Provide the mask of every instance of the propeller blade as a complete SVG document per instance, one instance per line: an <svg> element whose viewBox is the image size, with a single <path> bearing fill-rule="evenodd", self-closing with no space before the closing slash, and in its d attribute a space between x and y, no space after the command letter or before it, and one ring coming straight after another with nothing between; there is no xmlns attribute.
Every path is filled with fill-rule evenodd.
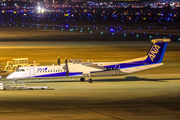
<svg viewBox="0 0 180 120"><path fill-rule="evenodd" d="M69 74L69 71L67 62L67 58L65 58L65 66L62 68L66 70L66 75L68 78Z"/></svg>
<svg viewBox="0 0 180 120"><path fill-rule="evenodd" d="M67 58L65 58L65 66L69 66L67 64Z"/></svg>
<svg viewBox="0 0 180 120"><path fill-rule="evenodd" d="M66 74L67 78L69 75L69 71L67 67Z"/></svg>
<svg viewBox="0 0 180 120"><path fill-rule="evenodd" d="M60 65L60 57L58 55L57 64Z"/></svg>

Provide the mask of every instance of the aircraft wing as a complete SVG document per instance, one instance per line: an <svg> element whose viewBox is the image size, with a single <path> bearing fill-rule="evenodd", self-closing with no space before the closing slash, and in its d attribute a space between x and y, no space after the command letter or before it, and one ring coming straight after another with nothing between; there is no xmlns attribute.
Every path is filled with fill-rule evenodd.
<svg viewBox="0 0 180 120"><path fill-rule="evenodd" d="M133 59L123 61L115 62L101 62L93 63L94 64L98 65L96 66L101 66L114 65L123 63L127 63L139 61L144 60L147 56L143 57L141 57Z"/></svg>
<svg viewBox="0 0 180 120"><path fill-rule="evenodd" d="M98 69L105 70L106 68L97 64L89 63L83 63L85 64L81 64L84 66Z"/></svg>

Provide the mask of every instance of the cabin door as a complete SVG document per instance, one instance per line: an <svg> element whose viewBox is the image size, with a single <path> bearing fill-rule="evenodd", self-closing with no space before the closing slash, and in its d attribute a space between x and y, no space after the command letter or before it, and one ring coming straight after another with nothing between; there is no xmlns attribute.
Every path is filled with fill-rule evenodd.
<svg viewBox="0 0 180 120"><path fill-rule="evenodd" d="M35 77L35 72L34 68L30 68L30 77Z"/></svg>

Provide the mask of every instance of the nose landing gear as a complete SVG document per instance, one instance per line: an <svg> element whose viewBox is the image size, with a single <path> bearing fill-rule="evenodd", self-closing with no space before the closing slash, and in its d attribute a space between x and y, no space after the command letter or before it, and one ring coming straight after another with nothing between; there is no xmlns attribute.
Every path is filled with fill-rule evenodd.
<svg viewBox="0 0 180 120"><path fill-rule="evenodd" d="M18 83L18 80L16 79L13 80L15 81L13 82Z"/></svg>

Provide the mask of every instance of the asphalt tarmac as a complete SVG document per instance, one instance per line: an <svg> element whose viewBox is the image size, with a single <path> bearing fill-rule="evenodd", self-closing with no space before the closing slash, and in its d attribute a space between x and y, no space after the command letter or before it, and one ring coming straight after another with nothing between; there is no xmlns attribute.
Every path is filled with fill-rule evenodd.
<svg viewBox="0 0 180 120"><path fill-rule="evenodd" d="M34 119L39 120L150 120L154 119L159 120L180 120L180 74L160 74L156 75L152 74L133 74L128 76L102 77L95 78L93 83L84 82L80 82L78 78L56 79L34 80L26 80L27 86L47 85L51 88L48 90L10 90L0 91L0 109L1 119L8 120L17 120L21 119L26 120L30 120Z"/></svg>

